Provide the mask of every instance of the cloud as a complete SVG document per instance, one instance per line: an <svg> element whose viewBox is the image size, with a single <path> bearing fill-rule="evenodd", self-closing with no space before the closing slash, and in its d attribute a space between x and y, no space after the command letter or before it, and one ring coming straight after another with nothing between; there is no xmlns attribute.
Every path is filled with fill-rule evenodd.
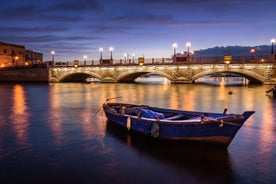
<svg viewBox="0 0 276 184"><path fill-rule="evenodd" d="M83 35L79 34L79 35L75 34L69 35L54 35L50 33L46 34L37 35L33 34L25 35L12 34L9 36L5 36L5 39L1 38L1 41L22 45L25 45L27 49L30 49L35 50L39 52L46 52L46 53L53 49L54 49L59 52L62 50L66 51L68 54L72 54L72 51L76 52L74 51L84 50L91 47L95 41L101 40L103 39L99 36L91 35ZM86 45L90 45L87 48ZM71 47L71 52L70 50Z"/></svg>
<svg viewBox="0 0 276 184"><path fill-rule="evenodd" d="M3 6L0 6L0 41L8 42L30 46L35 50L40 50L49 53L49 50L54 49L58 52L66 52L72 48L72 55L76 50L80 52L95 47L111 45L122 50L128 50L132 47L135 48L139 47L144 48L145 42L149 42L148 47L154 47L169 43L178 40L185 40L188 36L194 44L200 36L197 35L211 35L200 38L200 42L206 41L214 43L225 39L223 33L228 32L230 40L240 35L243 36L248 32L252 30L255 34L275 37L274 32L275 24L272 19L276 17L275 4L275 0L230 0L131 0L106 0L102 1L98 0L49 0L45 1L41 0L7 0ZM270 29L263 29L264 25ZM231 35L234 31L237 35Z"/></svg>
<svg viewBox="0 0 276 184"><path fill-rule="evenodd" d="M172 20L172 16L168 14L161 14L161 15L150 13L143 13L145 12L138 14L139 13L128 12L123 15L117 16L113 18L113 20L121 22L130 22L134 23L139 22L149 23L158 22L168 22Z"/></svg>
<svg viewBox="0 0 276 184"><path fill-rule="evenodd" d="M25 27L21 26L11 26L1 27L0 25L0 33L3 34L19 34L19 33L24 35L25 34L29 34L31 32L41 33L54 32L63 32L68 30L68 28L63 26L51 25L47 25L49 26L29 26Z"/></svg>
<svg viewBox="0 0 276 184"><path fill-rule="evenodd" d="M150 0L152 1L144 0L140 0L136 3L142 6L154 9L158 9L163 8L164 11L169 8L175 10L183 10L178 12L179 16L184 15L188 17L196 17L213 15L215 17L231 16L237 12L237 10L240 14L253 13L259 13L254 10L258 9L259 12L268 13L267 9L262 7L268 5L275 6L275 0L261 0L263 1L255 0L230 0L232 1L226 0L170 0Z"/></svg>
<svg viewBox="0 0 276 184"><path fill-rule="evenodd" d="M58 20L63 21L77 21L72 18L80 17L78 16L88 13L100 12L104 10L104 7L95 0L80 0L76 1L72 0L47 1L43 2L43 6L42 7L39 1L32 1L28 0L24 4L18 3L20 4L13 4L12 2L8 2L6 6L0 7L0 19L5 20L15 20L13 19L20 20L43 20L48 19L54 21Z"/></svg>
<svg viewBox="0 0 276 184"><path fill-rule="evenodd" d="M233 25L242 24L242 22L237 20L222 21L220 20L209 21L205 20L207 21L192 21L178 22L170 23L169 26L177 27L194 26L207 26L224 25Z"/></svg>
<svg viewBox="0 0 276 184"><path fill-rule="evenodd" d="M50 11L74 12L91 11L103 11L104 9L104 8L98 1L94 0L80 0L76 1L68 0L62 1L58 0L56 4L52 4L46 8L44 8L44 11Z"/></svg>
<svg viewBox="0 0 276 184"><path fill-rule="evenodd" d="M15 19L19 18L21 19L35 15L39 14L39 10L38 7L32 4L28 4L24 5L9 7L2 7L0 10L0 19ZM30 11L25 11L27 10L32 10Z"/></svg>

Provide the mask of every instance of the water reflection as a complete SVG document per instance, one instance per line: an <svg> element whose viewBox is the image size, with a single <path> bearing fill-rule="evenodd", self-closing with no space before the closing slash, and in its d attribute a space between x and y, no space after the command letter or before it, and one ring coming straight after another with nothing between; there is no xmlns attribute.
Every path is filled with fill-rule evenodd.
<svg viewBox="0 0 276 184"><path fill-rule="evenodd" d="M266 104L266 106L262 114L262 121L260 125L260 131L261 129L259 136L260 137L259 144L259 149L260 155L265 155L266 159L265 160L261 160L262 162L266 162L266 164L270 164L270 162L273 156L272 154L273 148L275 145L275 124L275 120L273 114L274 114L273 109L273 104Z"/></svg>
<svg viewBox="0 0 276 184"><path fill-rule="evenodd" d="M14 86L12 93L13 97L12 96L13 103L12 108L12 112L9 118L12 124L12 127L15 133L15 135L20 146L24 147L28 145L28 133L29 123L29 119L30 113L29 115L28 109L26 103L26 97L24 89L22 85L17 84L17 85Z"/></svg>
<svg viewBox="0 0 276 184"><path fill-rule="evenodd" d="M219 148L201 145L197 145L188 143L177 143L153 140L138 134L131 132L129 132L121 127L116 125L111 122L107 122L107 128L106 143L107 145L109 140L108 136L113 136L117 141L122 142L139 152L139 155L144 154L148 156L152 159L161 162L169 167L177 168L182 171L182 175L189 184L189 178L196 178L197 182L196 183L202 183L200 182L209 183L232 183L231 177L233 173L231 164L231 160L229 155L227 149L221 149ZM147 171L139 170L140 173L145 175ZM187 178L184 177L186 173L189 173ZM168 181L169 177L167 179L167 183L172 183ZM192 180L191 182L194 183L196 182ZM169 175L172 173L166 173ZM115 147L113 150L116 151Z"/></svg>
<svg viewBox="0 0 276 184"><path fill-rule="evenodd" d="M275 142L276 100L264 95L269 86L262 86L224 85L222 80L220 85L192 84L107 84L103 83L77 84L66 83L62 84L37 85L31 84L26 85L2 84L0 96L4 99L1 104L0 155L1 159L0 170L6 173L7 182L12 178L19 182L25 177L33 181L51 176L49 184L57 177L62 181L79 181L85 178L88 183L97 179L103 183L112 183L124 178L125 183L132 183L129 181L138 181L135 183L146 183L150 181L158 183L275 183L276 158L275 153L276 144ZM122 97L113 99L112 102L121 102L153 105L154 106L188 110L207 111L223 111L224 108L228 108L228 112L238 113L248 109L257 111L245 124L240 130L228 150L223 151L201 147L195 149L192 144L181 147L168 144L153 144L140 138L139 136L119 131L110 127L101 111L98 111L107 98ZM27 147L17 149L17 145ZM229 90L233 91L232 95L227 94ZM42 97L50 97L43 99L36 100ZM34 180L33 172L37 174Z"/></svg>
<svg viewBox="0 0 276 184"><path fill-rule="evenodd" d="M105 101L105 91L110 91L112 96L115 92L109 88L103 89L106 87L92 84L90 85L80 84L50 84L51 88L49 96L50 96L49 115L47 116L53 136L55 145L59 145L66 141L71 141L64 135L75 131L79 131L80 127L84 136L87 139L102 137L103 132L105 132L105 128L102 123L102 119L100 115L100 112L102 105ZM98 93L93 93L95 89ZM75 127L75 129L71 128Z"/></svg>
<svg viewBox="0 0 276 184"><path fill-rule="evenodd" d="M47 117L50 124L49 125L53 133L54 138L54 142L56 145L60 145L62 140L63 134L62 125L61 125L63 120L62 119L62 115L60 111L61 109L61 99L59 95L59 91L62 90L61 88L56 85L51 85L51 88L49 96L50 96L49 101L49 114Z"/></svg>

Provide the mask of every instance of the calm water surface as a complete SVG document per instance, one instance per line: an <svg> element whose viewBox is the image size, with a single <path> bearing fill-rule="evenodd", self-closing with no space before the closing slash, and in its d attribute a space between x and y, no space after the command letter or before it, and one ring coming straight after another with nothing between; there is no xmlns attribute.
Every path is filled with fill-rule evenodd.
<svg viewBox="0 0 276 184"><path fill-rule="evenodd" d="M0 179L1 183L107 183L238 183L276 183L276 127L275 123L276 113L276 99L266 95L264 91L272 86L235 86L196 84L109 84L93 83L89 84L69 83L62 84L0 84ZM196 145L175 145L153 144L135 135L131 135L107 123L101 107L107 98L120 97L112 101L143 104L178 109L205 111L217 111L222 112L224 108L228 108L228 113L240 113L247 110L255 110L256 112L242 127L229 147L225 150ZM230 90L233 94L229 95Z"/></svg>

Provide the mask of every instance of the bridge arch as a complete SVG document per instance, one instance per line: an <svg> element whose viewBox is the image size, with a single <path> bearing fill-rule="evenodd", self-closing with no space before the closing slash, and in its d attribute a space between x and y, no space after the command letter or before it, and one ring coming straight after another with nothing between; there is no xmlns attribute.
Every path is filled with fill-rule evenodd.
<svg viewBox="0 0 276 184"><path fill-rule="evenodd" d="M222 70L218 71L214 70L209 70L203 71L199 73L198 73L192 77L192 80L193 82L201 77L205 76L206 75L218 73L230 73L237 74L244 77L250 81L250 82L255 83L263 84L265 81L265 77L260 75L260 74L247 70L231 70L227 69L229 70Z"/></svg>
<svg viewBox="0 0 276 184"><path fill-rule="evenodd" d="M166 78L169 80L172 80L172 77L166 73L161 71L155 70L151 70L153 71L128 71L120 74L117 78L117 82L132 82L137 78L145 74L156 74Z"/></svg>
<svg viewBox="0 0 276 184"><path fill-rule="evenodd" d="M101 76L96 73L88 71L84 71L80 72L75 72L65 73L60 76L59 81L60 82L85 82L88 77L93 77L98 79L101 80Z"/></svg>

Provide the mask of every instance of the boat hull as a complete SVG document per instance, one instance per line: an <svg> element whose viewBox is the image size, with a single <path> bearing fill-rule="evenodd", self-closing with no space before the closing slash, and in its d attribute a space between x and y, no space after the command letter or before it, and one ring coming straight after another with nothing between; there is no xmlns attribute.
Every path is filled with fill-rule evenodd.
<svg viewBox="0 0 276 184"><path fill-rule="evenodd" d="M220 127L220 123L208 124L169 124L160 122L156 122L152 123L143 121L143 119L138 120L133 118L131 120L131 130L150 136L157 137L163 139L178 140L189 140L213 143L228 146L237 132L241 126L225 125ZM154 134L153 131L153 123L157 123L159 127L159 132Z"/></svg>
<svg viewBox="0 0 276 184"><path fill-rule="evenodd" d="M244 114L231 119L231 121L203 121L199 118L183 121L179 120L177 121L162 119L156 119L146 118L134 116L127 114L120 114L115 112L104 107L105 114L110 123L115 123L124 127L129 130L137 132L146 136L152 137L157 139L161 139L177 141L194 141L201 142L210 143L226 147L230 144L233 139L238 131L242 126L247 118L255 112L251 111L245 112ZM212 113L211 116L218 116L221 114ZM155 109L161 111L164 109ZM173 109L168 111L174 111ZM183 111L175 110L179 112Z"/></svg>

